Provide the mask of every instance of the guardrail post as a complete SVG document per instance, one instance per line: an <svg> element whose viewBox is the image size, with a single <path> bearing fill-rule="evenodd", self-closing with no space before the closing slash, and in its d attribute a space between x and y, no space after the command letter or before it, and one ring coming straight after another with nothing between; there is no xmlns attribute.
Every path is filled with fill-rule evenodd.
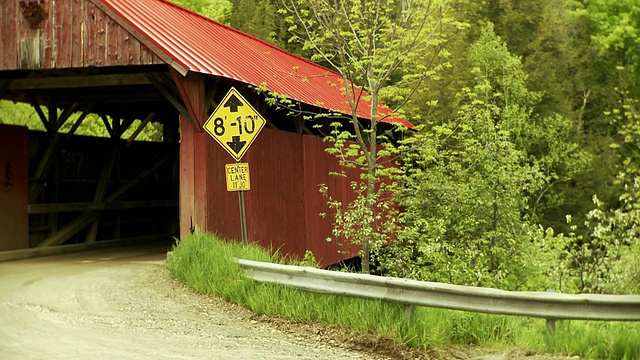
<svg viewBox="0 0 640 360"><path fill-rule="evenodd" d="M547 318L546 321L546 326L547 334L552 337L555 335L556 327L556 319L552 318ZM546 292L550 292L555 293L555 291L551 289L547 289Z"/></svg>
<svg viewBox="0 0 640 360"><path fill-rule="evenodd" d="M413 320L413 316L415 309L415 305L410 304L404 306L404 313L406 318L409 323Z"/></svg>
<svg viewBox="0 0 640 360"><path fill-rule="evenodd" d="M555 335L556 327L556 319L546 319L546 324L547 334L552 337Z"/></svg>

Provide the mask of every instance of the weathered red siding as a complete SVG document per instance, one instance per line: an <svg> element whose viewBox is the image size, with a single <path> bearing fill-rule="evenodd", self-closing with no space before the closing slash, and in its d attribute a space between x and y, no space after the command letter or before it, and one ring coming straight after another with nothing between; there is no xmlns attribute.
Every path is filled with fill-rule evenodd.
<svg viewBox="0 0 640 360"><path fill-rule="evenodd" d="M0 124L0 251L28 248L28 161L27 146L28 132L26 127L9 126Z"/></svg>
<svg viewBox="0 0 640 360"><path fill-rule="evenodd" d="M332 264L354 256L358 251L353 247L339 248L337 243L324 241L331 235L331 217L321 218L319 214L327 211L326 199L318 192L318 185L324 183L328 185L332 196L340 200L354 198L348 183L358 177L357 171L350 171L348 179L328 175L330 171L339 169L337 160L324 152L326 144L316 137L267 129L263 129L243 159L250 167L251 190L245 193L246 214L249 240L268 248L277 249L282 253L302 257L306 250L311 250L322 265ZM239 217L238 196L236 192L226 192L224 165L235 161L213 139L209 139L208 165L211 172L207 186L208 218L209 229L223 237L236 240L241 238Z"/></svg>
<svg viewBox="0 0 640 360"><path fill-rule="evenodd" d="M299 254L306 247L304 198L306 195L303 187L304 181L304 168L302 146L302 137L294 133L283 132L266 129L262 131L243 160L249 163L252 183L252 189L245 193L249 238L260 242L263 246L278 249L283 253Z"/></svg>
<svg viewBox="0 0 640 360"><path fill-rule="evenodd" d="M327 154L325 150L328 145L320 138L304 135L303 140L305 163L304 169L305 175L305 181L304 190L306 194L307 242L308 249L312 251L320 263L324 265L332 264L356 255L359 248L348 244L341 239L335 239L327 243L326 238L331 236L333 219L332 215L327 206L327 198L321 195L319 188L320 184L326 184L329 189L329 193L334 199L342 201L344 205L355 198L354 193L350 186L350 182L359 179L359 172L354 169L347 169L347 177L341 177L329 175L330 171L337 172L340 168L337 157ZM320 217L319 213L326 213L326 217Z"/></svg>
<svg viewBox="0 0 640 360"><path fill-rule="evenodd" d="M39 4L47 15L36 29L32 29L25 18L19 1L3 0L0 9L0 29L3 40L0 45L0 70L31 69L48 69L75 68L91 66L106 66L160 64L165 63L102 10L88 0L45 1Z"/></svg>

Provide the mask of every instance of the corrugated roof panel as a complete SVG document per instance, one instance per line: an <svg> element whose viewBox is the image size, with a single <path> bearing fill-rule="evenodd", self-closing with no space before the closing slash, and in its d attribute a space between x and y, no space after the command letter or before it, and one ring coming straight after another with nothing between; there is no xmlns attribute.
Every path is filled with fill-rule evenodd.
<svg viewBox="0 0 640 360"><path fill-rule="evenodd" d="M347 114L351 113L347 100L339 86L331 86L340 82L340 75L317 64L289 53L263 41L178 6L165 0L100 0L178 63L189 71L225 77L255 86L265 84L270 91L285 95L294 100ZM369 118L369 103L362 101L356 114L363 118ZM403 118L384 119L385 122L397 123L412 128L412 124ZM389 115L391 110L381 106L379 112L381 116Z"/></svg>

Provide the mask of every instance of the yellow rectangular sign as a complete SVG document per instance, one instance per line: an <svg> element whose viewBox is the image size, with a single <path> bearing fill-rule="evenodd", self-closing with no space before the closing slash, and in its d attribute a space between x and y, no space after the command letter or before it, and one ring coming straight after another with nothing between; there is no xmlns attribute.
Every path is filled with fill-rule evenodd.
<svg viewBox="0 0 640 360"><path fill-rule="evenodd" d="M234 163L232 164L226 164L225 167L226 181L227 191L246 191L250 189L249 163Z"/></svg>

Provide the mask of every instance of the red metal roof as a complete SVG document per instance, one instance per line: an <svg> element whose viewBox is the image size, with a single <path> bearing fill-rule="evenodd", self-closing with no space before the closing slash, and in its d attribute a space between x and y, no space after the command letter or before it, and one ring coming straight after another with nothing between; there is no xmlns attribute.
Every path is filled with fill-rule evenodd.
<svg viewBox="0 0 640 360"><path fill-rule="evenodd" d="M188 71L224 77L255 86L265 85L269 90L286 96L300 102L347 114L351 113L347 100L339 86L341 78L339 74L312 62L294 55L249 35L178 6L166 0L100 0L122 18ZM358 117L370 119L370 104L362 100L357 112ZM407 120L393 115L381 121L392 123L398 123L410 128L415 127ZM391 109L380 106L379 111L381 116L391 115Z"/></svg>

